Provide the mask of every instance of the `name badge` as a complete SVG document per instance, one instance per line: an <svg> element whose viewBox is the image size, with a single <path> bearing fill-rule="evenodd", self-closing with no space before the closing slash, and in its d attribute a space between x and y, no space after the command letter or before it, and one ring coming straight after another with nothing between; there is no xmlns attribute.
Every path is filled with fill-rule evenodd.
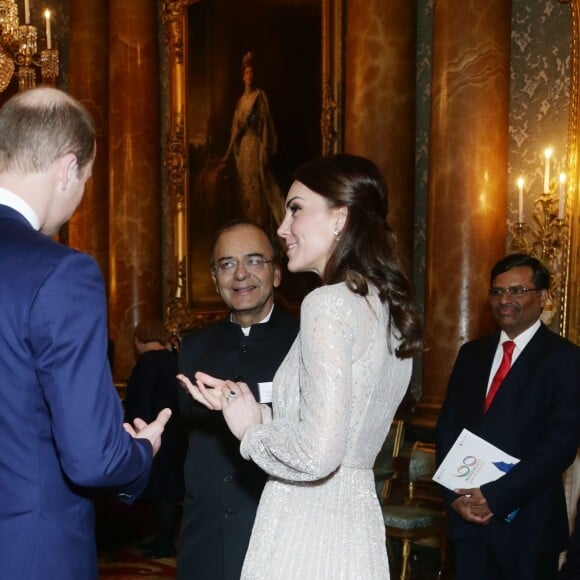
<svg viewBox="0 0 580 580"><path fill-rule="evenodd" d="M258 382L259 396L259 403L272 403L272 382Z"/></svg>

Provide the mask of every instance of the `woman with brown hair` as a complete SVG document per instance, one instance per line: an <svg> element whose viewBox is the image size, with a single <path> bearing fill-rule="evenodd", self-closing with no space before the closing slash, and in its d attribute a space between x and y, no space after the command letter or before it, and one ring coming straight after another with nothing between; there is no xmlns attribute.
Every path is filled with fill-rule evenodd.
<svg viewBox="0 0 580 580"><path fill-rule="evenodd" d="M285 218L277 232L285 241L290 272L315 272L324 284L307 295L301 306L300 333L273 381L273 412L257 404L245 384L220 380L198 372L194 384L181 374L179 378L195 399L214 409L221 409L233 434L241 440L240 453L257 464L270 476L262 495L242 573L244 579L348 579L383 580L389 577L384 525L374 483L372 467L410 380L413 356L421 347L419 321L412 298L410 284L400 264L393 232L385 220L388 208L386 187L377 167L365 158L343 154L310 162L298 170L287 197Z"/></svg>

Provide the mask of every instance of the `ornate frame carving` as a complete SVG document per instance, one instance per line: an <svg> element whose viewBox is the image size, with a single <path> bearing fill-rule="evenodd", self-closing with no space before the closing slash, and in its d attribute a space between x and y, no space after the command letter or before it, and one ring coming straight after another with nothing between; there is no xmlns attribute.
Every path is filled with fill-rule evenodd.
<svg viewBox="0 0 580 580"><path fill-rule="evenodd" d="M168 207L173 233L169 242L168 254L170 262L167 269L171 289L166 311L168 328L175 333L201 326L222 316L223 310L195 308L192 303L188 251L191 235L188 229L190 179L188 153L186 94L187 54L187 30L188 6L195 4L198 0L163 0L161 15L168 55L167 73L169 78L168 125L164 164L166 173L166 188L169 199ZM321 36L322 44L322 102L320 123L323 154L342 150L343 83L343 25L345 0L321 0L322 24Z"/></svg>
<svg viewBox="0 0 580 580"><path fill-rule="evenodd" d="M579 0L559 0L563 3L569 3L571 8L572 28L571 67L568 136L567 153L567 196L566 219L568 227L568 234L564 250L559 329L560 333L576 344L580 344L580 286L578 279L580 272L580 166L578 162L578 150L580 139L580 15Z"/></svg>
<svg viewBox="0 0 580 580"><path fill-rule="evenodd" d="M568 197L568 210L570 229L570 233L565 272L566 278L564 301L562 305L563 319L563 334L576 344L580 344L580 285L578 281L580 274L580 167L578 163L578 146L580 139L580 9L578 0L572 0L571 6L573 34L570 99L569 144L568 163L569 191L574 193Z"/></svg>

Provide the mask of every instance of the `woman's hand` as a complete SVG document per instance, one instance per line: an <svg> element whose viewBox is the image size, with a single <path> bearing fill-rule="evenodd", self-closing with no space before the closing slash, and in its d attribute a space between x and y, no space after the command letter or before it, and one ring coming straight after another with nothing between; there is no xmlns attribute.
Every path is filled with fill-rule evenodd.
<svg viewBox="0 0 580 580"><path fill-rule="evenodd" d="M258 425L262 422L260 405L257 402L248 386L243 382L224 381L221 388L223 396L223 403L222 410L227 424L234 436L241 440L246 431L251 427Z"/></svg>
<svg viewBox="0 0 580 580"><path fill-rule="evenodd" d="M195 384L185 375L181 374L177 375L177 378L184 388L189 392L193 399L211 410L222 410L224 398L222 394L222 388L224 381L201 372L195 373Z"/></svg>
<svg viewBox="0 0 580 580"><path fill-rule="evenodd" d="M177 375L177 379L196 401L211 410L222 410L227 424L234 436L241 440L247 429L261 423L261 410L250 389L245 383L219 379L199 371L194 374L195 384L186 376L182 374Z"/></svg>

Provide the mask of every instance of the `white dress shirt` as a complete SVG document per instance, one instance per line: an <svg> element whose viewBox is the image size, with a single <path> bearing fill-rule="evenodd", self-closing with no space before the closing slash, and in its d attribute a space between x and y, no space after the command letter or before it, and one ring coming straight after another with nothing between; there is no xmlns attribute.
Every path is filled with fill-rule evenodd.
<svg viewBox="0 0 580 580"><path fill-rule="evenodd" d="M488 382L487 390L488 392L492 381L501 363L503 356L503 343L507 341L512 340L516 344L512 355L511 364L512 366L539 328L542 323L540 317L536 322L526 330L513 339L512 339L502 330L500 334L500 338L498 344L493 361Z"/></svg>
<svg viewBox="0 0 580 580"><path fill-rule="evenodd" d="M31 225L37 232L40 228L39 218L31 207L21 198L15 194L5 189L0 188L0 205L4 205L13 209L22 215Z"/></svg>

